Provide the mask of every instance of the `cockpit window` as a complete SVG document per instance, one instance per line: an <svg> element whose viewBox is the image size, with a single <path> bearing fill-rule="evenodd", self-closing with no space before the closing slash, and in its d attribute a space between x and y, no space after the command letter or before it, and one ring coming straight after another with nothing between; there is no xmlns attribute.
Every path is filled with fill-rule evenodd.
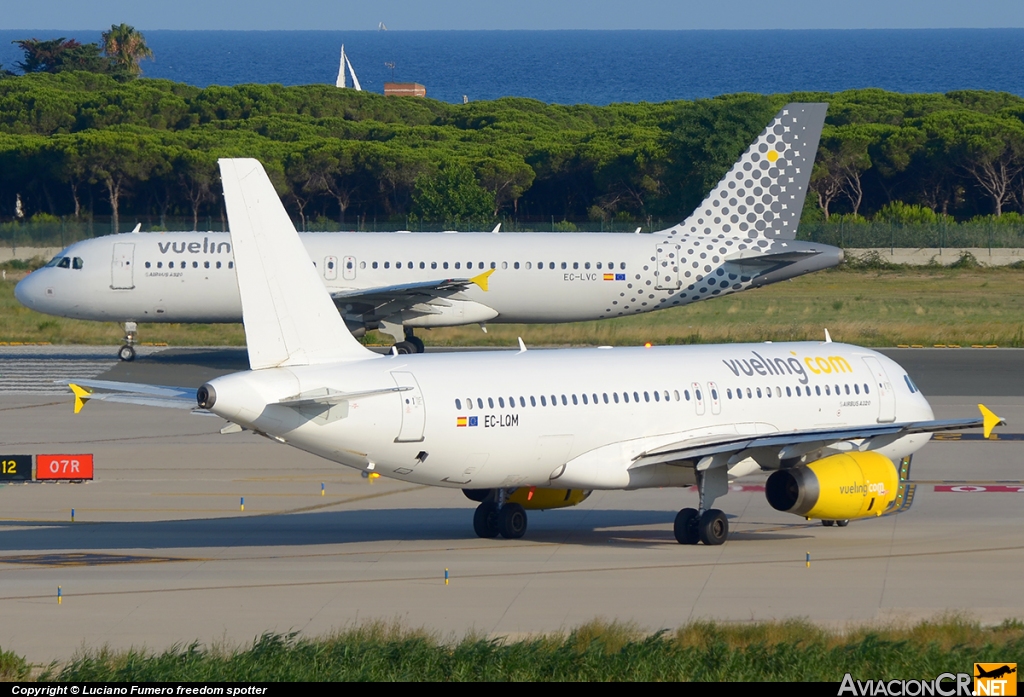
<svg viewBox="0 0 1024 697"><path fill-rule="evenodd" d="M74 257L72 261L72 269L83 269L83 259L79 257Z"/></svg>
<svg viewBox="0 0 1024 697"><path fill-rule="evenodd" d="M70 268L71 261L71 257L62 257L57 265L60 268Z"/></svg>
<svg viewBox="0 0 1024 697"><path fill-rule="evenodd" d="M44 267L56 267L63 257L59 256L56 256L48 262Z"/></svg>

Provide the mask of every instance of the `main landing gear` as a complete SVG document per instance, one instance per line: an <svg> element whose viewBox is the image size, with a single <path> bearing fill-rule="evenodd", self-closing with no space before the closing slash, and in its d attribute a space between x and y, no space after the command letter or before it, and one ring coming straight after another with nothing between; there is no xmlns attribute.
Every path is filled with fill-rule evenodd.
<svg viewBox="0 0 1024 697"><path fill-rule="evenodd" d="M394 344L399 354L404 354L423 353L425 349L424 343L409 330L407 330L404 340Z"/></svg>
<svg viewBox="0 0 1024 697"><path fill-rule="evenodd" d="M505 490L501 489L492 492L483 492L486 496L475 511L473 521L474 532L481 538L490 539L500 536L509 539L519 539L525 535L528 523L526 511L520 504L505 502L506 494ZM474 500L482 500L475 495L480 490L467 490L466 495Z"/></svg>
<svg viewBox="0 0 1024 697"><path fill-rule="evenodd" d="M849 523L849 519L837 520L824 520L824 518L821 522L823 526L830 527L834 525L841 527L846 527Z"/></svg>
<svg viewBox="0 0 1024 697"><path fill-rule="evenodd" d="M700 460L695 469L700 498L699 509L685 508L678 512L674 522L674 536L680 544L694 545L700 542L706 545L721 545L727 540L729 528L727 517L721 510L710 508L715 499L727 492L728 488L726 463L710 456Z"/></svg>
<svg viewBox="0 0 1024 697"><path fill-rule="evenodd" d="M125 322L124 327L125 331L125 335L123 339L125 343L120 348L118 352L118 356L121 361L129 362L134 360L136 355L134 345L137 339L137 322Z"/></svg>
<svg viewBox="0 0 1024 697"><path fill-rule="evenodd" d="M412 329L406 328L400 324L384 321L380 322L379 331L393 338L395 342L394 347L399 354L404 354L423 353L425 349L423 342L419 338L415 336Z"/></svg>

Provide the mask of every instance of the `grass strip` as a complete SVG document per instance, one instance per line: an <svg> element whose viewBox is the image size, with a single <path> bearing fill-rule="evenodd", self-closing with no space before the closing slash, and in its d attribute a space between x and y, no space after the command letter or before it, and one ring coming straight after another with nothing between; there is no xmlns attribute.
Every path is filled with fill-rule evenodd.
<svg viewBox="0 0 1024 697"><path fill-rule="evenodd" d="M911 625L866 626L835 631L800 620L738 624L695 622L676 630L647 634L631 624L593 621L570 632L509 640L470 635L458 640L444 640L435 633L384 623L363 624L323 638L304 638L296 635L264 634L246 648L205 647L197 642L155 653L139 650L115 651L104 648L79 653L63 666L52 666L39 675L39 680L116 682L167 681L536 681L680 680L693 681L840 681L848 671L857 679L931 679L943 672L972 672L974 661L1024 663L1024 623L1013 619L993 628L953 615Z"/></svg>
<svg viewBox="0 0 1024 697"><path fill-rule="evenodd" d="M529 346L575 346L663 344L821 340L827 327L834 340L872 347L906 344L1024 347L1024 269L962 267L843 268L809 275L763 288L656 312L606 320L555 325L490 325L485 335L477 325L417 331L427 344L434 346L516 346L520 335ZM124 333L116 323L86 322L42 315L21 306L13 297L15 274L9 273L6 282L0 283L0 343L23 342L31 343L117 345ZM240 324L141 324L140 339L177 346L243 346L245 334ZM391 340L369 331L366 342L390 345Z"/></svg>

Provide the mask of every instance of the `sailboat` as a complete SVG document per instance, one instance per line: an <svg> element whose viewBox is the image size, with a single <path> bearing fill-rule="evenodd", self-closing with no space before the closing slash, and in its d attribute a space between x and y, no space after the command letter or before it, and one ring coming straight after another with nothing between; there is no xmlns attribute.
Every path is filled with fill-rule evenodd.
<svg viewBox="0 0 1024 697"><path fill-rule="evenodd" d="M361 92L361 87L351 63L344 51L344 45L342 44L341 49L340 62L338 75L336 81L336 87L341 88L348 88L346 72L346 68L352 79L354 89Z"/></svg>

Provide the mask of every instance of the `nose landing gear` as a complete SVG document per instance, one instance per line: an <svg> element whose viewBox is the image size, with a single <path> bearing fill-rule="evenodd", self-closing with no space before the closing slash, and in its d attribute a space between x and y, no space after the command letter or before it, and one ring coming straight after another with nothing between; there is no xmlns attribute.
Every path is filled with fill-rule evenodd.
<svg viewBox="0 0 1024 697"><path fill-rule="evenodd" d="M137 339L137 322L125 322L124 327L125 331L125 335L123 339L124 345L119 348L118 356L121 361L129 362L134 360L136 355L134 345Z"/></svg>

